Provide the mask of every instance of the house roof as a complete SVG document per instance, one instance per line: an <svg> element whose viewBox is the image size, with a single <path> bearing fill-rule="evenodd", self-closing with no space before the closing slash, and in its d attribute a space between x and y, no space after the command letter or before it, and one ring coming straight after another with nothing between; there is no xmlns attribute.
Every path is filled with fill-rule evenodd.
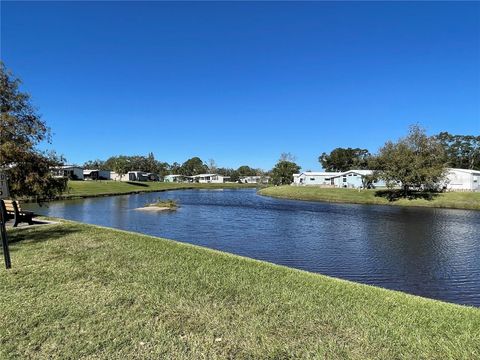
<svg viewBox="0 0 480 360"><path fill-rule="evenodd" d="M75 168L84 169L80 166L76 165L62 165L64 166L54 167L57 169L62 169Z"/></svg>
<svg viewBox="0 0 480 360"><path fill-rule="evenodd" d="M217 176L221 176L223 175L213 174L199 174L191 177L194 177L192 178L199 177Z"/></svg>
<svg viewBox="0 0 480 360"><path fill-rule="evenodd" d="M303 175L310 176L333 176L341 174L340 172L303 172L297 175L299 176Z"/></svg>
<svg viewBox="0 0 480 360"><path fill-rule="evenodd" d="M352 169L354 170L350 170L343 172L303 172L299 174L295 174L293 175L297 177L302 175L309 176L322 176L337 177L345 175L351 173L356 173L363 176L372 174L373 170L358 170Z"/></svg>
<svg viewBox="0 0 480 360"><path fill-rule="evenodd" d="M477 173L480 174L480 170L465 169L457 168L448 168L447 170L451 172L463 172L471 174Z"/></svg>

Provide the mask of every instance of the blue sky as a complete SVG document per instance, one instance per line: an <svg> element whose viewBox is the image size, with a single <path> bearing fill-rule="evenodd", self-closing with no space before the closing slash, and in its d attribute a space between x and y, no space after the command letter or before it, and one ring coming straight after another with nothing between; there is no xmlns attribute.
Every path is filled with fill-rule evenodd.
<svg viewBox="0 0 480 360"><path fill-rule="evenodd" d="M421 123L430 134L446 131L457 134L480 134L480 3L327 2L216 2L175 3L155 2L1 2L1 58L24 82L23 90L32 94L33 101L55 134L51 147L74 163L121 154L145 154L152 151L159 160L182 162L191 156L200 156L203 160L214 159L219 166L236 167L245 164L270 170L282 152L292 152L304 170L319 170L318 156L337 147L362 147L374 152L388 139L395 139L405 134L409 124Z"/></svg>

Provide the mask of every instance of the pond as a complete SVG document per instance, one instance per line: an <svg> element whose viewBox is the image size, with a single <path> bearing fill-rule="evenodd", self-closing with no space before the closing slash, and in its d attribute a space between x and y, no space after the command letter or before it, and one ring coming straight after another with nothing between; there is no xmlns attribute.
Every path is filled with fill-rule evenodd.
<svg viewBox="0 0 480 360"><path fill-rule="evenodd" d="M41 214L148 234L203 246L308 271L455 303L480 306L480 237L479 233L480 215L478 211L323 203L275 199L257 195L254 189L242 190L184 190L53 202L46 205L27 204L30 209ZM181 205L177 211L159 213L134 210L159 199L174 199Z"/></svg>

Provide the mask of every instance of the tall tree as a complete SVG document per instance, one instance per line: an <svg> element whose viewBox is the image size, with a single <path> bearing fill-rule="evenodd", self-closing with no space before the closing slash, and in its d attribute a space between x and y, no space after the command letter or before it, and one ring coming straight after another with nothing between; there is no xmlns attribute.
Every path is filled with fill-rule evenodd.
<svg viewBox="0 0 480 360"><path fill-rule="evenodd" d="M250 167L246 165L242 165L244 166L240 166L237 170L239 176L242 177L249 176L253 176L258 175L257 172L257 170Z"/></svg>
<svg viewBox="0 0 480 360"><path fill-rule="evenodd" d="M353 148L336 148L328 154L324 152L320 155L319 160L323 168L327 171L345 171L355 169L366 169L368 166L368 159L372 156L367 149Z"/></svg>
<svg viewBox="0 0 480 360"><path fill-rule="evenodd" d="M5 65L1 61L0 66L0 110L1 114L0 129L0 169L6 172L9 178L10 192L13 197L30 196L38 199L50 198L64 190L66 185L63 179L54 178L51 173L51 168L62 164L64 159L53 152L39 151L36 146L43 141L50 142L50 130L30 102L30 95L19 90L21 81L6 69Z"/></svg>
<svg viewBox="0 0 480 360"><path fill-rule="evenodd" d="M280 185L291 184L293 181L293 174L300 172L300 167L293 161L286 160L282 153L281 157L271 172L271 177L272 183L276 185ZM293 159L290 156L289 159Z"/></svg>
<svg viewBox="0 0 480 360"><path fill-rule="evenodd" d="M395 142L388 141L380 150L374 162L376 167L380 172L379 177L390 183L401 183L404 191L404 196L407 197L411 188L434 188L445 178L445 161L443 148L436 138L427 136L424 129L416 125L412 125L407 136Z"/></svg>
<svg viewBox="0 0 480 360"><path fill-rule="evenodd" d="M211 173L217 173L217 169L218 169L217 165L214 159L209 159L208 164L208 171Z"/></svg>
<svg viewBox="0 0 480 360"><path fill-rule="evenodd" d="M480 136L468 135L453 135L447 132L442 132L435 136L444 148L447 163L448 167L480 170Z"/></svg>
<svg viewBox="0 0 480 360"><path fill-rule="evenodd" d="M91 169L108 170L112 170L105 166L105 161L99 160L101 159L95 159L97 160L92 160L86 161L83 165L84 168L87 169Z"/></svg>
<svg viewBox="0 0 480 360"><path fill-rule="evenodd" d="M181 168L181 164L177 163L179 162L175 162L168 166L168 171L169 173L174 175L179 174Z"/></svg>
<svg viewBox="0 0 480 360"><path fill-rule="evenodd" d="M190 159L189 159L183 163L180 169L180 173L181 175L192 176L200 174L205 173L208 171L208 166L198 157L194 157Z"/></svg>

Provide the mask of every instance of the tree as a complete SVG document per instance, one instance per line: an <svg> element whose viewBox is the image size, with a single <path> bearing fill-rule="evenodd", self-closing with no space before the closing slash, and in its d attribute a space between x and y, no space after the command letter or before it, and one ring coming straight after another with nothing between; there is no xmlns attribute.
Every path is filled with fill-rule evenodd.
<svg viewBox="0 0 480 360"><path fill-rule="evenodd" d="M237 170L236 170L232 168L218 168L217 171L218 174L227 177L229 177L231 182L238 182L239 180L239 176Z"/></svg>
<svg viewBox="0 0 480 360"><path fill-rule="evenodd" d="M208 166L205 164L203 162L199 157L194 157L190 159L189 159L183 163L179 171L181 175L190 176L192 176L200 174L205 173L208 171Z"/></svg>
<svg viewBox="0 0 480 360"><path fill-rule="evenodd" d="M64 179L53 178L51 168L62 165L64 159L53 152L39 151L36 146L43 141L50 142L50 130L30 102L30 95L19 90L21 81L17 78L0 61L0 109L1 113L0 130L0 169L6 172L9 179L11 197L18 197L25 196L34 197L38 200L45 198L51 198L65 189L66 184Z"/></svg>
<svg viewBox="0 0 480 360"><path fill-rule="evenodd" d="M435 136L436 137L444 149L447 164L449 167L480 170L480 136L466 135L453 135L446 132L442 132Z"/></svg>
<svg viewBox="0 0 480 360"><path fill-rule="evenodd" d="M99 160L101 159L95 159L97 160L92 160L86 161L83 165L84 168L87 169L92 169L107 170L111 170L105 166L105 161Z"/></svg>
<svg viewBox="0 0 480 360"><path fill-rule="evenodd" d="M181 164L175 162L168 166L168 172L171 174L179 174L181 168Z"/></svg>
<svg viewBox="0 0 480 360"><path fill-rule="evenodd" d="M209 159L208 170L211 173L216 173L217 171L217 165L214 159Z"/></svg>
<svg viewBox="0 0 480 360"><path fill-rule="evenodd" d="M380 170L380 178L384 179L387 183L401 183L403 188L403 196L407 197L411 188L423 189L434 188L445 178L445 162L443 147L435 137L428 137L423 129L417 125L412 125L407 136L395 142L388 141L380 150L378 155L375 160L376 169Z"/></svg>
<svg viewBox="0 0 480 360"><path fill-rule="evenodd" d="M279 160L273 169L272 168L271 175L273 184L278 185L291 184L293 181L293 174L300 172L300 167L295 162L287 160L286 161L283 153ZM293 159L290 154L289 159Z"/></svg>
<svg viewBox="0 0 480 360"><path fill-rule="evenodd" d="M354 169L368 169L368 159L372 156L367 149L353 148L336 148L328 154L324 152L319 158L319 161L324 169L327 171L339 171L341 172Z"/></svg>
<svg viewBox="0 0 480 360"><path fill-rule="evenodd" d="M258 175L257 170L250 167L246 165L242 165L244 166L241 166L236 170L239 176L242 177L249 176L253 176Z"/></svg>

